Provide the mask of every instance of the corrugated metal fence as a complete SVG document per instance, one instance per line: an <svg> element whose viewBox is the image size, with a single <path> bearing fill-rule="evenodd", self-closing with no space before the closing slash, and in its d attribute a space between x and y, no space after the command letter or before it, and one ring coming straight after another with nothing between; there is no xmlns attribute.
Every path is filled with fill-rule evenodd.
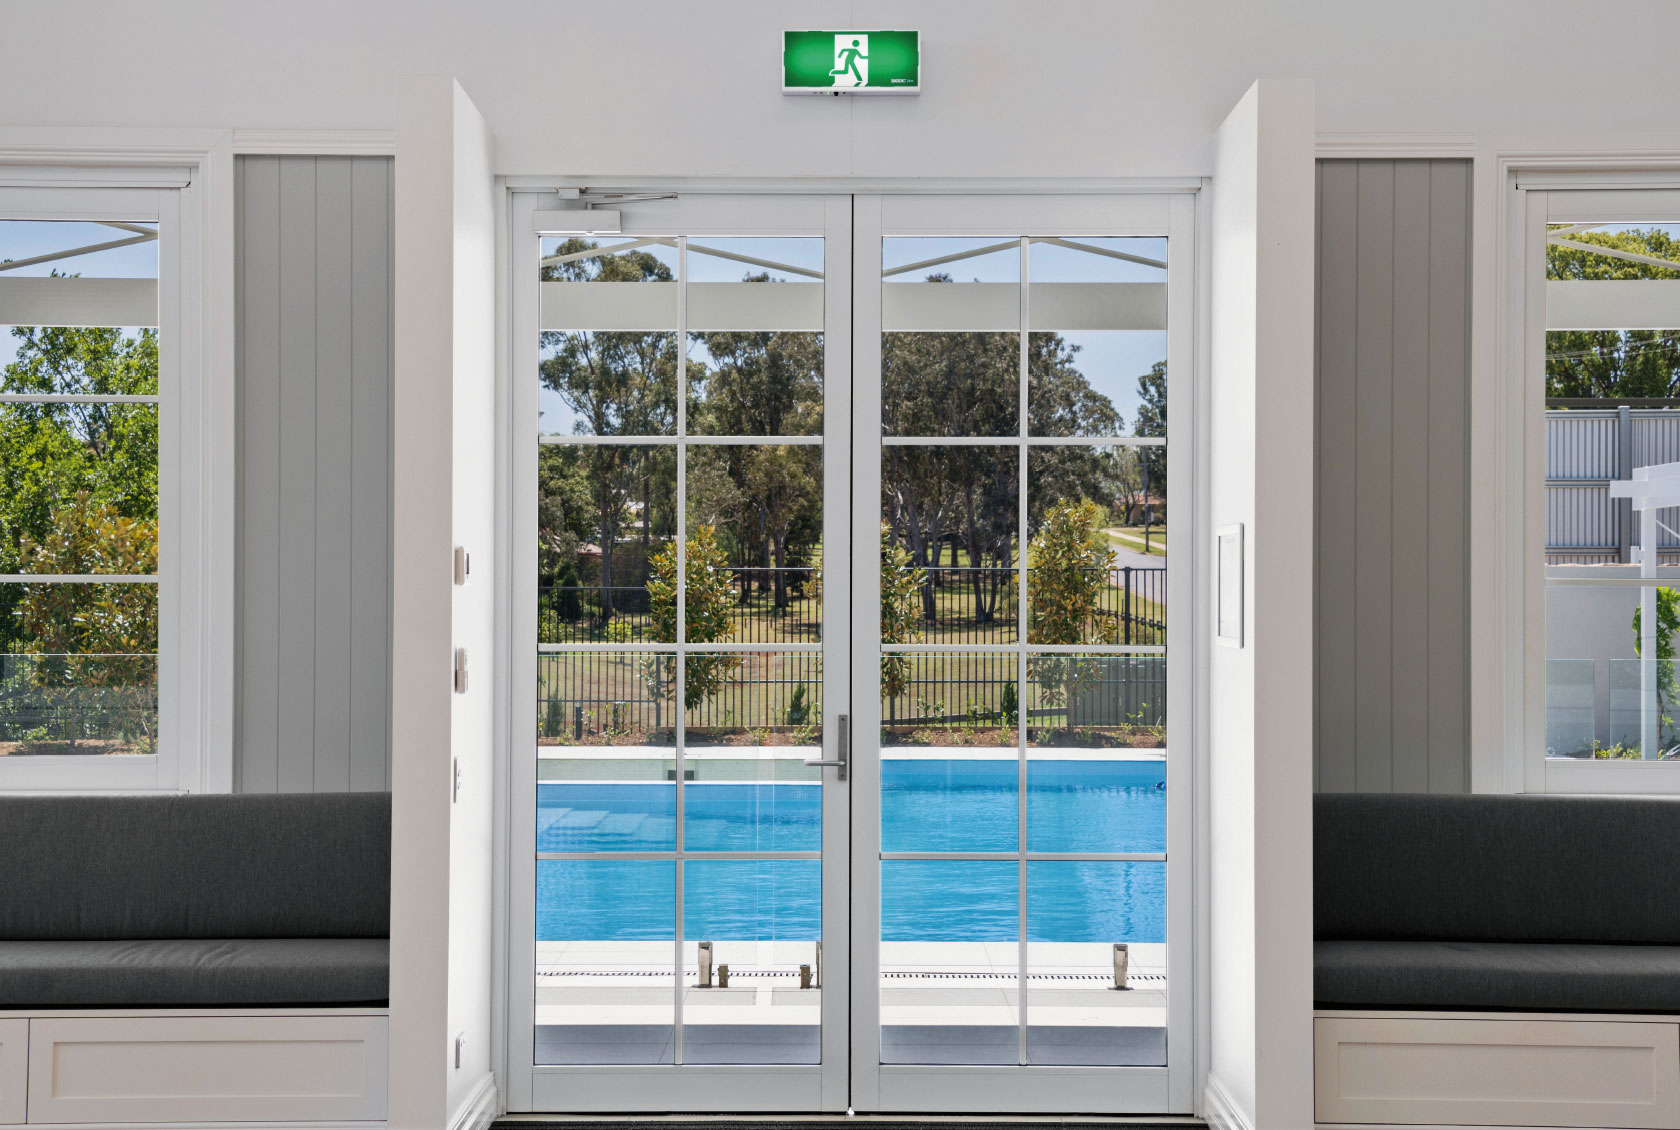
<svg viewBox="0 0 1680 1130"><path fill-rule="evenodd" d="M1618 563L1633 560L1632 550L1638 545L1637 524L1631 520L1628 501L1609 498L1610 482L1631 477L1634 468L1680 460L1680 409L1639 409L1623 406L1608 409L1551 409L1546 412L1546 563L1557 565ZM1665 565L1680 562L1680 538L1670 531L1680 528L1680 507L1659 512L1658 519L1668 530L1659 529L1659 557Z"/></svg>

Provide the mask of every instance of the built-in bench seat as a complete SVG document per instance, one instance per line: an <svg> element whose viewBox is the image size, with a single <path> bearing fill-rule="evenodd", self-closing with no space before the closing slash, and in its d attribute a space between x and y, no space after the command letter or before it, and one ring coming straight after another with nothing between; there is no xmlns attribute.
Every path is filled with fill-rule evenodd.
<svg viewBox="0 0 1680 1130"><path fill-rule="evenodd" d="M1485 942L1334 940L1315 944L1315 995L1322 1008L1377 1008L1419 1010L1540 1010L1544 1011L1680 1013L1680 947Z"/></svg>
<svg viewBox="0 0 1680 1130"><path fill-rule="evenodd" d="M1315 797L1315 1106L1319 1123L1680 1127L1680 803L1659 799L1511 796L1327 795Z"/></svg>
<svg viewBox="0 0 1680 1130"><path fill-rule="evenodd" d="M0 1124L379 1123L387 1112L391 804L389 794L182 796L0 796Z"/></svg>
<svg viewBox="0 0 1680 1130"><path fill-rule="evenodd" d="M244 938L107 941L0 941L0 1009L113 1007L134 1008L195 1006L234 1007L385 1005L388 994L388 940L373 938Z"/></svg>
<svg viewBox="0 0 1680 1130"><path fill-rule="evenodd" d="M138 796L17 796L0 798L0 996L2 1009L173 1006L300 1006L384 1004L388 996L390 805L388 794L346 794Z"/></svg>

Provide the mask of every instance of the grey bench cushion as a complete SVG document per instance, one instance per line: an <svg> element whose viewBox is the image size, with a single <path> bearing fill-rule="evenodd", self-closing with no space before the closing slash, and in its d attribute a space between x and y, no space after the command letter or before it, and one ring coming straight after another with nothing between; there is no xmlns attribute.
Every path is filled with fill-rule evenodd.
<svg viewBox="0 0 1680 1130"><path fill-rule="evenodd" d="M303 1006L383 1004L388 996L388 941L374 938L306 939L87 941L0 941L0 1008L162 1007L185 1006Z"/></svg>
<svg viewBox="0 0 1680 1130"><path fill-rule="evenodd" d="M1315 937L1326 939L1585 942L1680 946L1680 827L1680 802L1664 799L1467 795L1323 794L1315 798Z"/></svg>
<svg viewBox="0 0 1680 1130"><path fill-rule="evenodd" d="M389 936L390 796L379 792L281 795L107 796L6 796L0 804L0 940L101 940L220 938L379 938Z"/></svg>
<svg viewBox="0 0 1680 1130"><path fill-rule="evenodd" d="M1319 1007L1346 1008L1535 1010L1680 1013L1680 947L1594 944L1382 941L1320 941L1315 944L1314 996Z"/></svg>

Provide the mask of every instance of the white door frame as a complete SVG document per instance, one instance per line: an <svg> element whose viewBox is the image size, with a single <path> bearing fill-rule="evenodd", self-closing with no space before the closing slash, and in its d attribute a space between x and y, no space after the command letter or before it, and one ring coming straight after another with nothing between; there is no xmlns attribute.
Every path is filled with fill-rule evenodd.
<svg viewBox="0 0 1680 1130"><path fill-rule="evenodd" d="M680 199L624 204L625 229L651 234L826 235L825 364L830 375L852 372L853 382L826 381L825 541L832 546L879 519L880 304L879 255L882 234L1168 236L1169 416L1178 422L1167 460L1185 518L1169 525L1170 584L1180 611L1169 621L1168 888L1168 1066L1161 1068L880 1065L878 965L879 911L879 593L865 584L852 593L849 669L844 650L825 663L826 701L852 706L853 770L847 785L824 779L824 911L826 970L822 1067L534 1067L534 1005L524 986L534 963L534 827L512 815L534 811L537 784L521 751L534 749L534 718L523 692L535 683L535 624L516 599L536 584L531 554L508 553L503 625L511 674L504 731L505 823L498 833L505 944L497 947L501 1053L504 1106L511 1111L619 1111L628 1092L644 1110L919 1111L1192 1113L1204 1068L1198 1023L1208 942L1205 903L1194 869L1206 837L1202 819L1204 744L1194 672L1205 663L1205 644L1193 626L1204 624L1207 596L1196 583L1202 494L1205 342L1199 311L1206 257L1198 252L1197 181L1085 196L1049 183L1027 196L1017 181L1002 195L984 185L941 198L907 187L902 194L847 196L842 185L751 184L749 198L728 183L680 186ZM503 509L509 547L531 543L534 479L535 384L520 377L536 370L536 336L513 330L538 323L533 212L558 206L550 182L515 177L507 193L507 288L508 503ZM874 541L854 538L849 566L865 579L879 569ZM826 561L825 593L841 592L843 561ZM836 727L826 725L824 755L833 758ZM849 252L873 242L875 265ZM835 844L856 829L849 851Z"/></svg>
<svg viewBox="0 0 1680 1130"><path fill-rule="evenodd" d="M852 934L855 962L853 1013L853 1105L860 1110L969 1113L1190 1113L1195 1098L1196 930L1193 848L1196 838L1193 675L1193 520L1169 521L1169 592L1177 594L1168 624L1168 911L1168 1067L962 1066L882 1064L878 969L880 942L880 808L879 589L862 583L853 594L854 753ZM883 236L1166 236L1168 243L1168 417L1180 422L1168 449L1168 479L1178 483L1180 514L1193 514L1196 339L1195 196L1178 193L1153 195L859 195L854 206L854 398L858 436L854 457L853 575L863 579L879 568L879 546L865 534L880 522L881 464L881 276Z"/></svg>

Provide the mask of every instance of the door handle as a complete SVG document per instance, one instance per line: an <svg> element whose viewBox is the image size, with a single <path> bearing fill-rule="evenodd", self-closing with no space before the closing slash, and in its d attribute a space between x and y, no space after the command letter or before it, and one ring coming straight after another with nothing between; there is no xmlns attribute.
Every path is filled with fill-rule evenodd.
<svg viewBox="0 0 1680 1130"><path fill-rule="evenodd" d="M804 761L805 766L820 767L836 767L838 781L846 781L847 777L850 751L850 715L842 714L837 717L838 730L837 755L834 760L810 759Z"/></svg>

